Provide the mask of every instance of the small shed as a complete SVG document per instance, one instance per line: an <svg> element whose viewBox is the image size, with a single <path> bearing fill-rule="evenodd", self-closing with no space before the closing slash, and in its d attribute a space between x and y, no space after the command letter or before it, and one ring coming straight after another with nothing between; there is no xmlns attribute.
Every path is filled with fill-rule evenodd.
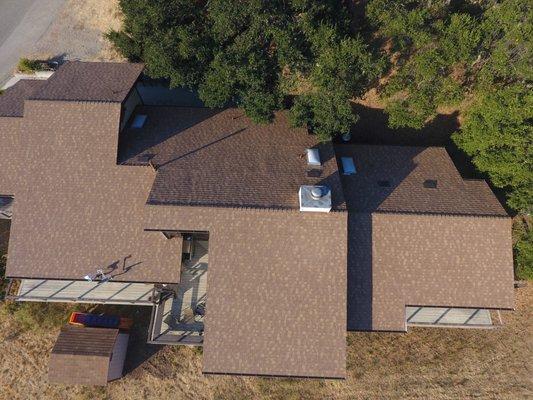
<svg viewBox="0 0 533 400"><path fill-rule="evenodd" d="M129 334L116 329L90 327L67 325L62 328L51 354L49 364L49 382L71 385L95 385L104 386L110 381L121 378L129 339Z"/></svg>

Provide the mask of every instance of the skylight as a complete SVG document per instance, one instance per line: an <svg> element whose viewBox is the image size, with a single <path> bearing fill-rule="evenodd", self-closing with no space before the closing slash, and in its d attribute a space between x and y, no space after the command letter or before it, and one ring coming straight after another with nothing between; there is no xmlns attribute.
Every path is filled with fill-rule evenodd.
<svg viewBox="0 0 533 400"><path fill-rule="evenodd" d="M315 148L310 148L308 149L307 150L307 160L309 165L311 165L320 166L321 164L319 150Z"/></svg>
<svg viewBox="0 0 533 400"><path fill-rule="evenodd" d="M139 129L143 127L147 119L147 115L141 114L139 114L135 116L133 121L131 125L131 128L135 129Z"/></svg>
<svg viewBox="0 0 533 400"><path fill-rule="evenodd" d="M356 172L354 161L352 157L341 157L341 161L343 169L343 174L346 175L354 175Z"/></svg>

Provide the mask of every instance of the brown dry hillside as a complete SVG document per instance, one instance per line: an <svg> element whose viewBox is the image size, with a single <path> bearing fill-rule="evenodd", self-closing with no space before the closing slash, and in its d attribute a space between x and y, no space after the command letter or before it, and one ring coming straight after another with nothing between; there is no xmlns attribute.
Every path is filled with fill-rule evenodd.
<svg viewBox="0 0 533 400"><path fill-rule="evenodd" d="M503 313L504 327L493 330L411 329L408 334L370 333L348 333L348 377L345 381L274 379L245 377L203 376L201 372L201 351L183 347L161 347L145 345L143 337L146 327L139 323L139 329L130 344L127 363L128 374L122 379L102 388L52 386L46 383L48 357L59 329L59 320L52 329L20 330L20 324L14 316L7 313L5 304L0 309L0 399L118 399L122 400L156 398L160 400L171 399L424 399L520 399L533 398L533 317L532 313L533 285L517 290L517 311ZM138 321L146 321L147 313L141 314L129 309ZM53 306L60 309L59 315L67 316L69 309L61 306Z"/></svg>

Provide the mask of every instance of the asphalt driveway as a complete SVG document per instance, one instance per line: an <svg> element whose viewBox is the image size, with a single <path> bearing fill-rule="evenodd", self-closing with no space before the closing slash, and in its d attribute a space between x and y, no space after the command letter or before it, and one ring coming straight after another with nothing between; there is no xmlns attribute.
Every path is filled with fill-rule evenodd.
<svg viewBox="0 0 533 400"><path fill-rule="evenodd" d="M0 0L0 87L8 80L19 59L32 49L33 45L44 35L48 28L55 19L65 0Z"/></svg>

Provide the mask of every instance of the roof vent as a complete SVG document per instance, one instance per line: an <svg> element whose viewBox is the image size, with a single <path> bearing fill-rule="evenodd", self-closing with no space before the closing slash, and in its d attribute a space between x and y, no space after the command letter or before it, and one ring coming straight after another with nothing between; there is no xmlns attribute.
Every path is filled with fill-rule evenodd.
<svg viewBox="0 0 533 400"><path fill-rule="evenodd" d="M437 188L437 180L425 180L423 184L424 188L429 188L433 189Z"/></svg>
<svg viewBox="0 0 533 400"><path fill-rule="evenodd" d="M356 172L354 161L352 157L341 157L341 161L343 169L343 174L346 175L354 175Z"/></svg>
<svg viewBox="0 0 533 400"><path fill-rule="evenodd" d="M0 219L11 219L13 212L12 210L13 206L13 197L9 196L0 196Z"/></svg>
<svg viewBox="0 0 533 400"><path fill-rule="evenodd" d="M309 165L320 166L321 164L319 150L316 148L311 148L307 149L307 160Z"/></svg>
<svg viewBox="0 0 533 400"><path fill-rule="evenodd" d="M311 169L307 171L307 177L313 178L317 178L322 176L322 170L320 169Z"/></svg>
<svg viewBox="0 0 533 400"><path fill-rule="evenodd" d="M135 116L133 121L131 125L131 128L135 129L139 129L143 127L146 121L147 117L148 116L143 114L139 114Z"/></svg>
<svg viewBox="0 0 533 400"><path fill-rule="evenodd" d="M326 186L301 186L299 191L300 211L317 212L329 212L331 209L331 190Z"/></svg>

